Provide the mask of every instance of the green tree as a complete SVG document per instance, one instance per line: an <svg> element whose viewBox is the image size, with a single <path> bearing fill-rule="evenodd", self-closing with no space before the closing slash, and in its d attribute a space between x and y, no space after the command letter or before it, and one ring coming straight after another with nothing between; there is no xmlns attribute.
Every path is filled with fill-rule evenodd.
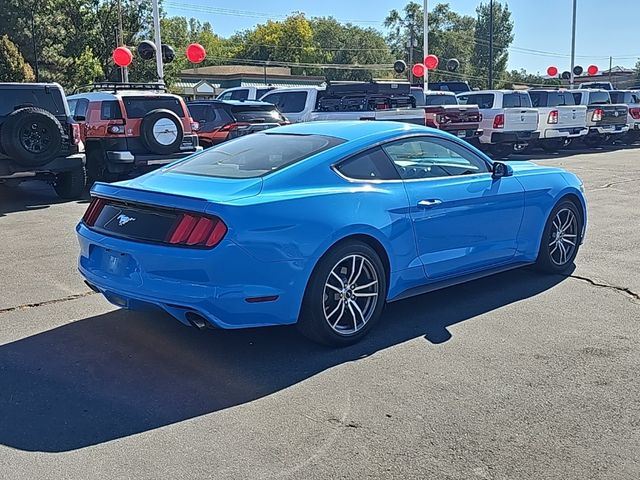
<svg viewBox="0 0 640 480"><path fill-rule="evenodd" d="M74 64L69 82L66 86L69 89L73 89L90 84L104 79L104 72L100 61L95 55L90 47L86 46L84 50L78 57L74 59Z"/></svg>
<svg viewBox="0 0 640 480"><path fill-rule="evenodd" d="M489 3L482 3L476 8L477 16L475 27L474 50L471 58L473 67L474 84L481 88L488 87L489 68L490 58L489 54L490 20L491 9ZM506 68L508 60L508 50L513 41L513 23L508 5L502 5L498 0L493 1L494 33L493 39L494 43L493 48L494 57L493 70L494 81L506 80Z"/></svg>
<svg viewBox="0 0 640 480"><path fill-rule="evenodd" d="M30 82L34 81L35 77L32 69L21 54L15 44L11 41L6 34L0 38L0 81L5 82Z"/></svg>
<svg viewBox="0 0 640 480"><path fill-rule="evenodd" d="M430 80L436 81L466 78L473 70L471 62L473 47L475 21L473 17L459 14L451 10L449 4L438 4L428 13L429 31L429 53L438 56L440 63L437 70L430 72ZM396 58L405 60L411 69L410 46L413 39L414 48L413 63L421 63L424 57L423 50L423 28L424 24L423 9L421 5L412 1L407 4L401 13L393 9L385 19L385 26L390 29L387 40ZM455 58L460 62L459 70L453 73L447 71L445 67L446 61Z"/></svg>

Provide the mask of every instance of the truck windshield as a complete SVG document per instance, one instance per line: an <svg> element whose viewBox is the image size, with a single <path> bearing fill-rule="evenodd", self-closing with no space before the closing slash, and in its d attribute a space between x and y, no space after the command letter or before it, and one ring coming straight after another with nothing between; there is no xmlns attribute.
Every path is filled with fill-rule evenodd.
<svg viewBox="0 0 640 480"><path fill-rule="evenodd" d="M253 178L262 176L280 169L309 157L344 142L343 139L329 136L284 134L256 133L225 142L202 153L177 164L170 171L178 173L211 177L232 178Z"/></svg>
<svg viewBox="0 0 640 480"><path fill-rule="evenodd" d="M453 95L426 95L426 106L439 105L458 105L457 98Z"/></svg>

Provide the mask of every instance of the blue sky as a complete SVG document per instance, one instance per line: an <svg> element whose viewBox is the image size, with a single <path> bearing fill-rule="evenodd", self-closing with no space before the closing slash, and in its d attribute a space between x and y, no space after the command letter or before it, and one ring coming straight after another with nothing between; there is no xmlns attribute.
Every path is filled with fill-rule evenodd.
<svg viewBox="0 0 640 480"><path fill-rule="evenodd" d="M165 0L164 7L170 15L192 16L211 23L218 34L228 36L236 31L249 28L270 18L277 20L294 11L301 11L310 16L333 16L340 20L383 29L382 22L388 11L394 8L400 9L406 4L405 0L248 0L234 3L205 0ZM544 73L549 65L556 65L560 71L569 69L570 60L571 10L572 0L512 0L507 2L513 14L515 39L510 53L509 68L525 68L530 71ZM586 66L593 63L604 69L608 68L609 56L613 56L613 64L632 67L640 57L640 42L638 38L638 21L640 17L640 0L578 0L578 19L576 53L578 57L576 63ZM473 15L480 0L444 0L457 12ZM429 0L431 6L439 2Z"/></svg>

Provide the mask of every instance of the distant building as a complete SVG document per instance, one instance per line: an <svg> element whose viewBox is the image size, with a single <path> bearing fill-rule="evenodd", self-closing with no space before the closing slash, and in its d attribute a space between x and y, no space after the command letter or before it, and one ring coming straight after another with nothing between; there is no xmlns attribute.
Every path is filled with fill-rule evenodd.
<svg viewBox="0 0 640 480"><path fill-rule="evenodd" d="M180 75L180 80L173 84L174 90L181 95L188 99L202 99L215 98L219 93L228 88L246 86L258 86L271 85L275 87L317 86L325 82L325 78L320 76L292 75L289 67L231 65L222 65L220 66L209 66L183 70Z"/></svg>
<svg viewBox="0 0 640 480"><path fill-rule="evenodd" d="M640 82L638 79L636 70L617 66L611 69L611 71L607 70L598 72L598 74L593 76L585 76L575 77L575 84L578 89L581 83L592 82L611 82L616 89L632 89L640 87Z"/></svg>

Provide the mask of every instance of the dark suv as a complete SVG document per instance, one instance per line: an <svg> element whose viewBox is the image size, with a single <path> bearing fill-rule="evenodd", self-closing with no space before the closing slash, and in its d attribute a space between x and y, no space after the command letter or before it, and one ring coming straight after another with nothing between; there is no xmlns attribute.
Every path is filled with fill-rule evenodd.
<svg viewBox="0 0 640 480"><path fill-rule="evenodd" d="M93 91L69 96L68 100L75 120L81 124L81 135L86 147L87 169L90 180L113 181L149 170L182 158L202 150L198 143L198 138L194 131L197 127L190 115L183 99L166 91L164 85L152 84L94 84Z"/></svg>
<svg viewBox="0 0 640 480"><path fill-rule="evenodd" d="M60 197L66 199L79 198L84 190L86 181L84 153L80 153L81 138L79 125L73 121L62 87L58 84L0 83L0 183L14 185L29 179L41 180L51 183Z"/></svg>
<svg viewBox="0 0 640 480"><path fill-rule="evenodd" d="M257 101L240 101L204 100L187 103L192 117L199 125L198 136L201 145L206 148L236 137L256 132L288 123L282 115L273 104Z"/></svg>

